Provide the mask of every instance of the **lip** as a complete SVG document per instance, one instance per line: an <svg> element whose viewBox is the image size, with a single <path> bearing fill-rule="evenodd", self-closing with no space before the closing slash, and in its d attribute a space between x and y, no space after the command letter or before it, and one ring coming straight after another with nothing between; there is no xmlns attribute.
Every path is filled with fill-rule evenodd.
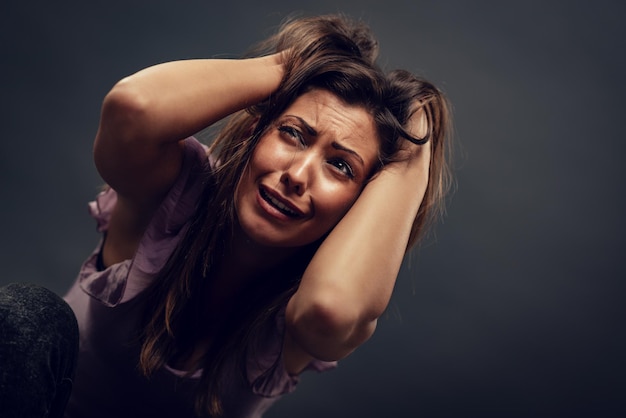
<svg viewBox="0 0 626 418"><path fill-rule="evenodd" d="M257 198L262 207L273 216L280 219L289 220L300 219L306 217L305 212L288 199L284 197L278 192L261 184L258 191ZM269 199L273 200L286 208L292 213L287 213L281 208L277 207L275 203L270 201Z"/></svg>

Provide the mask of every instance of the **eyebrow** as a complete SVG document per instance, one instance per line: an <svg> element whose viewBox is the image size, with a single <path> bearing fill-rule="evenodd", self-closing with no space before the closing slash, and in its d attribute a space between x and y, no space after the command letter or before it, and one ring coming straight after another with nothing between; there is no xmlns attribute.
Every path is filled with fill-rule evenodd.
<svg viewBox="0 0 626 418"><path fill-rule="evenodd" d="M334 141L332 143L332 147L335 149L343 151L348 153L352 155L359 160L362 165L364 166L365 164L363 160L359 154L353 150L342 145Z"/></svg>
<svg viewBox="0 0 626 418"><path fill-rule="evenodd" d="M313 136L317 136L318 132L311 126L302 118L298 116L294 115L288 115L286 116L291 117L297 119L303 126L309 135Z"/></svg>
<svg viewBox="0 0 626 418"><path fill-rule="evenodd" d="M364 161L359 154L355 151L333 140L331 146L335 149L346 152L352 155L359 160L362 165L365 165ZM318 134L317 130L308 124L305 120L298 116L294 115L286 115L286 116L294 118L298 120L302 125L306 131L308 135L316 137Z"/></svg>

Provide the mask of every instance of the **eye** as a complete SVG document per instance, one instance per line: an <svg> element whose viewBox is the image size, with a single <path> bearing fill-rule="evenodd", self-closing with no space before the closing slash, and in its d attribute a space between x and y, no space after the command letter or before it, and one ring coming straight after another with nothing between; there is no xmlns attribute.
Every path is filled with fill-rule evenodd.
<svg viewBox="0 0 626 418"><path fill-rule="evenodd" d="M304 137L300 131L295 127L290 125L280 125L278 128L279 132L280 132L286 135L290 138L297 141L302 145L306 145L305 140L304 142Z"/></svg>
<svg viewBox="0 0 626 418"><path fill-rule="evenodd" d="M351 179L355 177L354 172L352 168L349 163L342 159L332 159L328 161L332 165L339 171L346 176Z"/></svg>

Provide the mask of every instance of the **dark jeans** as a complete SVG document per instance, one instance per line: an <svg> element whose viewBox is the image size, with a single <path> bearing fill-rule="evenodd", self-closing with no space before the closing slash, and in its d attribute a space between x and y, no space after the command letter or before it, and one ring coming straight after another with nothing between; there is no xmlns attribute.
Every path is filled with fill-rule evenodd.
<svg viewBox="0 0 626 418"><path fill-rule="evenodd" d="M4 418L23 417L62 417L72 389L72 383L78 350L78 326L72 310L61 298L45 288L33 285L12 284L0 289L0 416Z"/></svg>

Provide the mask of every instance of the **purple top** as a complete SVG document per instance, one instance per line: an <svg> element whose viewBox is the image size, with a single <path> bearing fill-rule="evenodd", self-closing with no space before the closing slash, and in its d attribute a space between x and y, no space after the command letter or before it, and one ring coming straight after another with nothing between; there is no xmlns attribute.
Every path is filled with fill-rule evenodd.
<svg viewBox="0 0 626 418"><path fill-rule="evenodd" d="M207 160L206 148L192 137L186 141L181 173L152 219L133 258L110 266L102 271L98 271L96 265L102 241L81 267L78 278L65 297L77 316L80 332L80 350L77 373L65 417L118 418L144 416L171 417L194 417L194 394L199 373L187 378L184 373L167 366L158 371L148 381L137 369L140 347L136 334L146 301L145 290L155 275L163 266L183 235L201 192L198 174ZM280 358L284 335L284 308L266 327L256 355L247 359L247 376L242 376L235 362L226 366L229 378L225 380L222 399L224 410L223 418L240 417L260 417L279 397L294 390L300 377L288 375ZM105 232L118 194L110 189L99 194L95 202L90 202L90 213L97 221L98 232ZM321 371L336 367L336 362L314 361L306 368ZM274 371L264 378L262 374L274 365Z"/></svg>

